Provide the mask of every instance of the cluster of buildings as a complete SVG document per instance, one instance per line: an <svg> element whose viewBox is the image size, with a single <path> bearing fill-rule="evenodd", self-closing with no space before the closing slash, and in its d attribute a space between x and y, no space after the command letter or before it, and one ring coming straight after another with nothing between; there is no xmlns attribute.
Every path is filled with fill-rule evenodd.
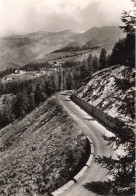
<svg viewBox="0 0 136 196"><path fill-rule="evenodd" d="M55 63L51 66L53 67L48 70L49 71L57 70L55 71L62 69L63 62L53 62ZM32 77L33 76L34 77L38 77L42 74L48 74L47 71L43 70L42 70L38 73L33 73ZM26 71L22 70L15 70L14 74L17 75L21 75L26 73ZM4 80L9 81L11 81L15 78L11 77L5 77Z"/></svg>

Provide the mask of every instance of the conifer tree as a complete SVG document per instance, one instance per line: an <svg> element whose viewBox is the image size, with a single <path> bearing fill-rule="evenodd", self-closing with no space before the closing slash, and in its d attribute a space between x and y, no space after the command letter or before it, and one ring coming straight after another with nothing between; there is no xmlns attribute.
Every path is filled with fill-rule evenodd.
<svg viewBox="0 0 136 196"><path fill-rule="evenodd" d="M103 47L100 54L99 62L100 64L100 69L104 69L106 66L106 56L107 52Z"/></svg>
<svg viewBox="0 0 136 196"><path fill-rule="evenodd" d="M28 112L29 108L29 100L26 92L22 92L21 94L21 92L17 94L15 100L14 99L13 110L16 118L24 117L27 112Z"/></svg>
<svg viewBox="0 0 136 196"><path fill-rule="evenodd" d="M96 54L93 58L92 65L92 69L93 73L97 71L99 67L99 62L97 57Z"/></svg>
<svg viewBox="0 0 136 196"><path fill-rule="evenodd" d="M112 51L111 58L111 64L114 65L119 64L131 67L132 69L135 65L135 27L134 29L135 23L135 16L133 16L129 10L129 12L123 11L121 19L123 23L124 21L124 26L119 27L126 33L126 38L119 40L115 45ZM133 2L135 3L136 2L132 1Z"/></svg>
<svg viewBox="0 0 136 196"><path fill-rule="evenodd" d="M92 66L93 57L92 54L89 54L88 59L87 57L88 70L89 75L92 76L93 69Z"/></svg>

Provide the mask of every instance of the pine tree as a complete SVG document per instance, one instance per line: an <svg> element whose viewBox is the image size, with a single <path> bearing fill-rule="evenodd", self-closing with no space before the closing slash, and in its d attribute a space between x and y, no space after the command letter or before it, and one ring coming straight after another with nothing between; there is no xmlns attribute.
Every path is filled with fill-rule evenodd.
<svg viewBox="0 0 136 196"><path fill-rule="evenodd" d="M100 157L95 157L95 162L102 165L102 167L107 168L109 172L107 173L113 176L113 184L111 192L111 195L121 195L120 190L122 190L122 192L125 196L126 191L127 189L127 193L126 195L131 195L132 192L134 195L134 186L133 188L134 182L134 173L135 161L134 163L135 157L135 136L134 131L128 126L123 124L125 123L122 122L117 120L118 124L116 128L112 131L116 134L114 135L116 136L108 137L104 135L103 134L103 138L108 142L108 145L115 146L117 150L121 145L123 145L127 155L120 155L115 159L114 159L111 157L104 157L106 156Z"/></svg>
<svg viewBox="0 0 136 196"><path fill-rule="evenodd" d="M35 98L35 94L34 93L30 93L29 98L28 96L29 100L29 111L31 111L36 107Z"/></svg>
<svg viewBox="0 0 136 196"><path fill-rule="evenodd" d="M92 65L92 71L93 73L97 71L99 67L99 62L97 57L96 54L93 58Z"/></svg>
<svg viewBox="0 0 136 196"><path fill-rule="evenodd" d="M80 74L81 80L85 79L86 75L86 70L84 65L81 65L80 68Z"/></svg>
<svg viewBox="0 0 136 196"><path fill-rule="evenodd" d="M106 66L106 56L107 52L103 47L100 54L99 62L100 64L100 69L104 69Z"/></svg>
<svg viewBox="0 0 136 196"><path fill-rule="evenodd" d="M88 70L88 75L91 76L92 76L93 70L92 64L93 58L92 54L89 54L88 59L87 57Z"/></svg>
<svg viewBox="0 0 136 196"><path fill-rule="evenodd" d="M69 90L73 89L74 87L73 74L72 73L68 73L67 77L66 78L66 89Z"/></svg>
<svg viewBox="0 0 136 196"><path fill-rule="evenodd" d="M107 55L107 67L110 67L111 65L111 54Z"/></svg>
<svg viewBox="0 0 136 196"><path fill-rule="evenodd" d="M54 92L57 92L59 89L59 78L58 71L53 71L53 75L54 85Z"/></svg>
<svg viewBox="0 0 136 196"><path fill-rule="evenodd" d="M0 111L0 128L1 128L7 125L15 120L15 117L12 111L11 105L12 106L11 104L7 103L8 104L4 105Z"/></svg>
<svg viewBox="0 0 136 196"><path fill-rule="evenodd" d="M15 115L16 118L24 117L27 112L28 112L29 108L29 101L28 96L26 92L22 92L21 94L21 92L17 94L15 99L14 102L13 107L13 111Z"/></svg>
<svg viewBox="0 0 136 196"><path fill-rule="evenodd" d="M129 12L124 11L121 18L122 22L126 23L125 24L125 25L120 27L126 34L126 38L122 39L119 40L115 45L112 51L111 58L111 64L114 65L120 64L123 65L128 66L132 68L135 66L135 27L134 29L135 23L135 17Z"/></svg>

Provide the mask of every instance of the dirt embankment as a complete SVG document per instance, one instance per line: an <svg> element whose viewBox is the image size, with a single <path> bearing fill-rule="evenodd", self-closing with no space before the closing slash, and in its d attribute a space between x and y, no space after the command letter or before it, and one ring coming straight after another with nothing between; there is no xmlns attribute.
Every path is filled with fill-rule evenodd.
<svg viewBox="0 0 136 196"><path fill-rule="evenodd" d="M55 98L51 98L41 105L23 119L15 122L0 130L0 189L0 196L6 196L8 195L13 196L17 196L21 195L25 196L38 195L36 196L44 195L44 196L48 195L59 187L66 183L70 179L71 175L75 171L80 159L85 151L86 147L86 139L77 126L62 108L58 102Z"/></svg>

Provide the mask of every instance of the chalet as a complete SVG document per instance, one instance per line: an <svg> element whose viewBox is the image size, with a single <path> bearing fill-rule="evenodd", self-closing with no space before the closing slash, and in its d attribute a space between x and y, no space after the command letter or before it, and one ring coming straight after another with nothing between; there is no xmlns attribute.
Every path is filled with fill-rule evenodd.
<svg viewBox="0 0 136 196"><path fill-rule="evenodd" d="M13 79L11 78L6 78L7 81L11 81Z"/></svg>
<svg viewBox="0 0 136 196"><path fill-rule="evenodd" d="M58 68L62 67L63 62L62 64L62 62L57 62L52 66Z"/></svg>
<svg viewBox="0 0 136 196"><path fill-rule="evenodd" d="M15 74L22 74L26 73L26 71L20 70L15 70Z"/></svg>
<svg viewBox="0 0 136 196"><path fill-rule="evenodd" d="M39 77L40 75L38 72L37 74L33 74L33 77Z"/></svg>
<svg viewBox="0 0 136 196"><path fill-rule="evenodd" d="M41 75L38 73L34 75L37 77Z"/></svg>
<svg viewBox="0 0 136 196"><path fill-rule="evenodd" d="M42 69L41 73L44 74L47 72L43 70Z"/></svg>

